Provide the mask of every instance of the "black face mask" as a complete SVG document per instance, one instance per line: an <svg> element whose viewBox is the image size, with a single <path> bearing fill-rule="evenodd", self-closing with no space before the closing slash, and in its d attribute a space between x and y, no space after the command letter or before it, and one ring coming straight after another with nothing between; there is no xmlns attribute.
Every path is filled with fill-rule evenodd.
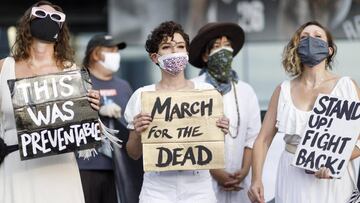
<svg viewBox="0 0 360 203"><path fill-rule="evenodd" d="M30 22L30 27L31 35L36 38L44 41L51 42L56 42L60 31L60 27L58 23L54 21L48 16L44 18L36 18Z"/></svg>

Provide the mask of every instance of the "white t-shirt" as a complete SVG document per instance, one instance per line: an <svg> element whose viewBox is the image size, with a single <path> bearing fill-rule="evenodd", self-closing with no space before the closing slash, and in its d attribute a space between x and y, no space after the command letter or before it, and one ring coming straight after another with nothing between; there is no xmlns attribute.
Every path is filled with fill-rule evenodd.
<svg viewBox="0 0 360 203"><path fill-rule="evenodd" d="M201 203L217 203L210 176L209 170L189 170L187 171L175 171L153 172L145 172L144 179L140 196L140 203L146 202L149 203L170 203L174 202L190 203L194 202ZM124 113L125 118L128 124L128 129L132 130L134 129L133 122L135 116L141 112L141 93L147 91L156 91L155 84L142 87L136 90L129 100ZM194 90L214 89L210 84L201 82L194 82Z"/></svg>

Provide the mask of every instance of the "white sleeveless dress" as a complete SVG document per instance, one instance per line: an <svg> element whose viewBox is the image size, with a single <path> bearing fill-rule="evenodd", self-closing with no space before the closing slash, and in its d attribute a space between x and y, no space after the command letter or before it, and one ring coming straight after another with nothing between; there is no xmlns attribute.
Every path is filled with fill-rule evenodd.
<svg viewBox="0 0 360 203"><path fill-rule="evenodd" d="M310 174L306 174L304 170L290 165L295 155L285 151L284 151L281 156L279 164L276 184L275 201L277 203L346 203L350 197L354 187L354 182L356 175L355 168L359 168L358 159L351 161L344 176L340 179L319 179ZM284 140L286 144L298 145L301 139L301 136L309 116L310 112L300 110L295 107L292 101L290 91L290 81L284 81L281 85L281 91L279 97L277 115L277 125L278 131L285 134ZM341 77L330 94L345 98L358 100L357 90L354 84L349 77Z"/></svg>
<svg viewBox="0 0 360 203"><path fill-rule="evenodd" d="M74 153L69 153L53 156L23 161L20 160L19 151L15 151L7 156L4 161L0 166L0 203L84 203L81 181L77 164ZM6 80L15 78L15 62L13 58L9 57L5 59L0 75L0 137L4 140L7 145L11 145L18 144L16 127L10 93Z"/></svg>

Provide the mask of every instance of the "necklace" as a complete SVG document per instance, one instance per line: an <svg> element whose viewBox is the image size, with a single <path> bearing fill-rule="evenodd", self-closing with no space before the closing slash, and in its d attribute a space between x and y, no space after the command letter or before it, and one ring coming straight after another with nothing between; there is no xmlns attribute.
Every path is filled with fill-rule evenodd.
<svg viewBox="0 0 360 203"><path fill-rule="evenodd" d="M234 89L235 105L236 105L237 115L237 120L236 133L237 134L233 135L232 134L230 131L229 129L229 134L231 138L235 139L238 136L240 123L240 113L238 100L236 90L236 88L233 80L232 82L231 82Z"/></svg>
<svg viewBox="0 0 360 203"><path fill-rule="evenodd" d="M313 89L315 89L319 87L326 82L327 82L334 79L334 77L328 73L326 71L323 75L322 73L322 77L317 80L313 81L315 80L308 79L305 77L300 78L300 83L302 79L304 81L302 82L305 86L305 87L309 88L309 86Z"/></svg>

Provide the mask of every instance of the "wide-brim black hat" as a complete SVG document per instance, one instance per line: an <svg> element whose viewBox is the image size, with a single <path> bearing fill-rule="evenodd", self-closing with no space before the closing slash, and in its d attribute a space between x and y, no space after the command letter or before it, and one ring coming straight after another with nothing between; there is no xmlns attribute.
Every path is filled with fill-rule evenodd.
<svg viewBox="0 0 360 203"><path fill-rule="evenodd" d="M206 45L212 40L219 37L224 36L228 37L231 42L233 50L233 57L239 52L242 47L244 43L245 38L243 29L237 24L228 22L217 22L215 23L209 23L204 26L199 30L197 35L193 39L190 44L189 53L189 63L198 68L202 68L206 65L202 58L202 55L205 51Z"/></svg>

